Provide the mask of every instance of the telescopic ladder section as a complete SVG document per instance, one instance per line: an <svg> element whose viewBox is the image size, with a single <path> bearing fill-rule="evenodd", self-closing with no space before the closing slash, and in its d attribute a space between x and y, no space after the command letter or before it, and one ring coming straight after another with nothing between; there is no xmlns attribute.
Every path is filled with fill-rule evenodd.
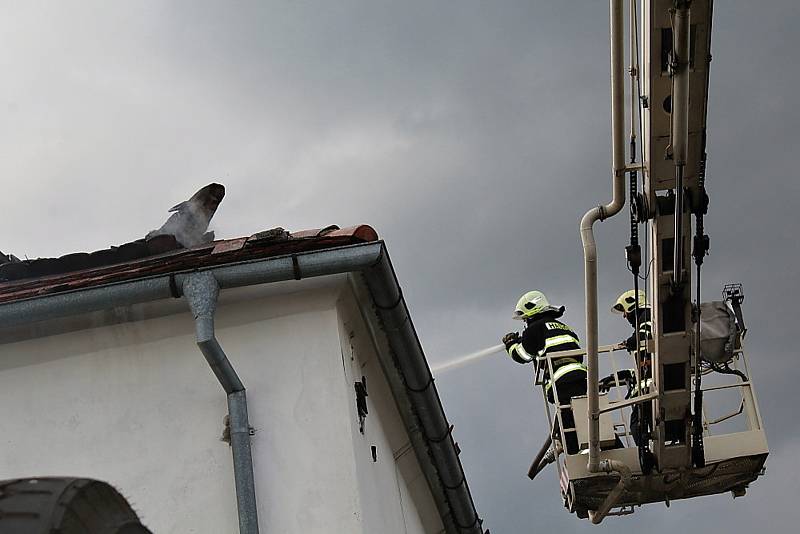
<svg viewBox="0 0 800 534"><path fill-rule="evenodd" d="M658 396L654 403L654 431L653 450L660 469L689 467L691 463L692 361L693 330L691 292L691 223L689 198L696 198L698 172L705 149L712 6L710 0L652 0L643 4L642 20L644 57L642 74L647 105L643 112L645 182L644 193L653 218L651 228L652 275L649 282L653 311L653 374Z"/></svg>

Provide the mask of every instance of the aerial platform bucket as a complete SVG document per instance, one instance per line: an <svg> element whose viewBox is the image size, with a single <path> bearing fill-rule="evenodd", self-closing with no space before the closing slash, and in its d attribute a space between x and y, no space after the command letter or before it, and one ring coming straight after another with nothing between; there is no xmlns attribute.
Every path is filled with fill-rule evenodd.
<svg viewBox="0 0 800 534"><path fill-rule="evenodd" d="M619 460L631 469L631 479L608 515L621 515L631 513L640 505L731 492L734 497L745 495L746 487L764 473L764 466L769 450L752 383L736 375L706 372L703 381L704 402L703 419L706 466L675 470L654 471L644 476L640 467L638 451L629 427L632 400L625 400L618 387L600 397L600 460ZM571 407L581 451L576 454L565 454L563 446L555 446L557 479L565 508L582 518L588 518L590 510L598 510L609 494L618 484L620 477L616 474L588 472L588 414L586 396L572 398ZM572 430L554 423L561 415L544 399L551 432L561 444L565 443L564 431ZM604 364L613 372L630 367L632 358L626 352L621 363L619 353L609 352ZM744 350L739 347L734 354L733 367L746 377L750 375ZM540 360L563 357L564 353L554 353ZM542 385L543 380L540 372L535 380Z"/></svg>

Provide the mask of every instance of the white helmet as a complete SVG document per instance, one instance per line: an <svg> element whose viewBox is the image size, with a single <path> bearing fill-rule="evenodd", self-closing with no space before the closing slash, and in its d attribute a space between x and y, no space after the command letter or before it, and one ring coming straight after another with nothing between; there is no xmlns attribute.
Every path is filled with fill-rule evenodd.
<svg viewBox="0 0 800 534"><path fill-rule="evenodd" d="M561 309L551 305L543 293L539 291L529 291L522 296L518 301L514 312L513 319L522 320L531 318L547 311L560 311Z"/></svg>
<svg viewBox="0 0 800 534"><path fill-rule="evenodd" d="M615 313L627 314L632 312L636 306L637 297L635 290L629 290L620 295L610 310ZM638 292L638 308L649 308L646 301L646 295L644 291L640 290Z"/></svg>

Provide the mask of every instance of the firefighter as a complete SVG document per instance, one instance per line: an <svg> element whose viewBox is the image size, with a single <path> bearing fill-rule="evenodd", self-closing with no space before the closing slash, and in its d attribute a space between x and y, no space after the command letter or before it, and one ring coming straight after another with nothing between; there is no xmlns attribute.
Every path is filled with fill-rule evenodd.
<svg viewBox="0 0 800 534"><path fill-rule="evenodd" d="M636 329L638 323L639 350L637 355L637 331L619 344L640 360L640 382L636 383L636 373L634 369L622 370L616 375L620 383L627 383L629 388L627 398L634 397L648 392L652 384L651 354L647 350L647 342L652 339L651 309L646 300L646 295L644 291L639 290L638 294L632 289L621 294L612 307L612 312L620 314ZM652 412L651 402L648 402L632 406L630 423L631 433L635 443L640 447L646 445ZM613 374L600 381L600 391L607 391L617 383Z"/></svg>
<svg viewBox="0 0 800 534"><path fill-rule="evenodd" d="M572 397L586 395L586 368L581 355L561 358L551 358L553 373L551 378L546 359L539 359L547 354L570 350L580 349L578 336L572 328L559 320L564 313L564 307L551 306L544 294L538 291L531 291L524 294L518 301L513 318L524 321L526 326L521 335L516 332L508 333L501 339L510 357L519 364L533 363L536 370L543 365L544 389L549 403L555 403L554 388L559 405L569 405ZM579 450L577 436L574 431L565 432L567 454L575 454ZM571 409L561 409L561 418L566 429L574 428L575 424Z"/></svg>
<svg viewBox="0 0 800 534"><path fill-rule="evenodd" d="M639 338L641 346L640 349L646 351L646 341L652 339L651 309L646 300L646 293L640 289L637 296L634 290L630 290L621 294L612 307L612 312L620 314L629 322L632 327L636 328L638 318ZM632 335L622 342L629 352L634 352L636 347L636 331ZM638 307L638 317L635 312Z"/></svg>

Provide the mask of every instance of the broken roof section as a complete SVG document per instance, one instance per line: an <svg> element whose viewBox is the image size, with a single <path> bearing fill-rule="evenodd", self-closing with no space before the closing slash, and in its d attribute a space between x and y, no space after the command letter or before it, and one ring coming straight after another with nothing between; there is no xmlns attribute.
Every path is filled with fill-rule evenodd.
<svg viewBox="0 0 800 534"><path fill-rule="evenodd" d="M0 257L0 303L155 275L228 263L374 241L379 238L371 226L361 225L342 229L334 225L324 228L290 233L281 228L260 232L248 237L214 241L188 249L182 247L172 235L160 235L89 253L75 253L55 258L44 258L22 261L6 256Z"/></svg>

